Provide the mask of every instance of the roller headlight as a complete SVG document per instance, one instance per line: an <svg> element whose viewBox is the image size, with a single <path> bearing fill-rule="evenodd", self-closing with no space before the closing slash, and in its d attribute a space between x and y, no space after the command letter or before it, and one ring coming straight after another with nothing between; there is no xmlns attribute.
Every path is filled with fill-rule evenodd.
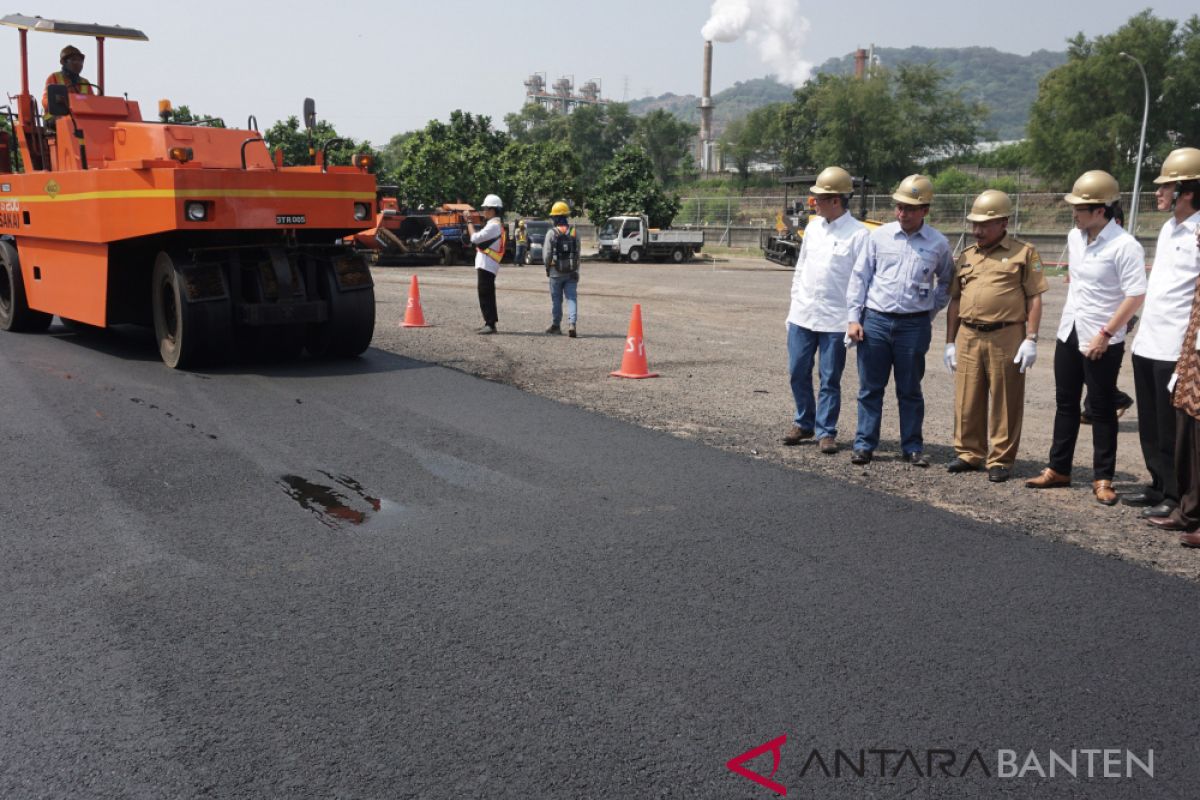
<svg viewBox="0 0 1200 800"><path fill-rule="evenodd" d="M364 203L354 203L354 218L359 221L364 221L368 219L370 214L370 208L368 204Z"/></svg>
<svg viewBox="0 0 1200 800"><path fill-rule="evenodd" d="M207 220L207 209L206 204L202 202L191 201L186 203L185 208L185 216L188 221L195 222L201 222Z"/></svg>

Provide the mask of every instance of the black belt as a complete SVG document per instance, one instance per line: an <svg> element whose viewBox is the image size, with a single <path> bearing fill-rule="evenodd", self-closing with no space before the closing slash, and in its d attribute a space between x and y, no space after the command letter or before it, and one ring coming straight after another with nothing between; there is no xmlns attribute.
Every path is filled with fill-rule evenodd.
<svg viewBox="0 0 1200 800"><path fill-rule="evenodd" d="M907 313L897 313L880 311L868 308L866 310L873 314L879 314L886 317L894 319L905 319L921 317L930 317L930 311L922 311Z"/></svg>
<svg viewBox="0 0 1200 800"><path fill-rule="evenodd" d="M965 320L960 320L962 325L978 332L990 332L998 330L1010 325L1018 323L1012 322L976 323Z"/></svg>

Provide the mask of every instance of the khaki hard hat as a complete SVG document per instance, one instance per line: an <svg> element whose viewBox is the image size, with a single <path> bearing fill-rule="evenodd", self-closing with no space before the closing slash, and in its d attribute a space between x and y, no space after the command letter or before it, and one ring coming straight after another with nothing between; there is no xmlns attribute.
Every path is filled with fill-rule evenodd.
<svg viewBox="0 0 1200 800"><path fill-rule="evenodd" d="M1120 192L1118 183L1112 175L1102 170L1092 170L1082 174L1074 183L1071 193L1065 195L1065 201L1073 205L1098 204L1109 205L1120 199Z"/></svg>
<svg viewBox="0 0 1200 800"><path fill-rule="evenodd" d="M933 198L933 185L929 178L919 174L914 174L905 178L899 185L893 195L893 199L898 203L910 205L930 205Z"/></svg>
<svg viewBox="0 0 1200 800"><path fill-rule="evenodd" d="M555 202L550 211L550 216L568 216L570 213L570 209L566 202L562 201Z"/></svg>
<svg viewBox="0 0 1200 800"><path fill-rule="evenodd" d="M835 166L825 168L817 177L816 181L810 190L813 195L831 194L848 195L853 194L853 181L851 176L845 169Z"/></svg>
<svg viewBox="0 0 1200 800"><path fill-rule="evenodd" d="M61 50L60 55L60 63L68 59L69 57L76 56L83 58L84 54L77 48L71 45L68 45Z"/></svg>
<svg viewBox="0 0 1200 800"><path fill-rule="evenodd" d="M1155 184L1173 183L1191 180L1200 180L1200 149L1187 147L1177 149L1171 152L1163 163L1160 176L1154 180Z"/></svg>
<svg viewBox="0 0 1200 800"><path fill-rule="evenodd" d="M965 218L970 222L985 222L996 219L1002 219L1010 217L1012 212L1012 205L1009 196L1004 192L997 190L986 190L975 199L970 212Z"/></svg>

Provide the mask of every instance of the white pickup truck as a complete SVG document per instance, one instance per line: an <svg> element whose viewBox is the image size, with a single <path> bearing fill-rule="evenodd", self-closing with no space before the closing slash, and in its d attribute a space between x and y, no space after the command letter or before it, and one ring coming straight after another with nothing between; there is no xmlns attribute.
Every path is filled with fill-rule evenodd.
<svg viewBox="0 0 1200 800"><path fill-rule="evenodd" d="M650 229L646 215L636 216L618 216L609 218L599 230L599 256L614 261L624 258L634 264L649 258L661 260L669 259L675 263L680 263L690 258L702 249L704 242L704 231Z"/></svg>

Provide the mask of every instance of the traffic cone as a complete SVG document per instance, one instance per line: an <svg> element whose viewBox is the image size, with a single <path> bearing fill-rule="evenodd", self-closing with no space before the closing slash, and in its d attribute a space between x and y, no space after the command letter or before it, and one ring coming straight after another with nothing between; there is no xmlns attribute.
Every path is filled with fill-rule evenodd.
<svg viewBox="0 0 1200 800"><path fill-rule="evenodd" d="M634 304L620 369L610 373L610 376L637 379L658 377L658 373L649 373L643 338L640 304Z"/></svg>
<svg viewBox="0 0 1200 800"><path fill-rule="evenodd" d="M418 280L417 275L412 275L404 319L400 327L427 327L429 326L425 321L421 304Z"/></svg>

